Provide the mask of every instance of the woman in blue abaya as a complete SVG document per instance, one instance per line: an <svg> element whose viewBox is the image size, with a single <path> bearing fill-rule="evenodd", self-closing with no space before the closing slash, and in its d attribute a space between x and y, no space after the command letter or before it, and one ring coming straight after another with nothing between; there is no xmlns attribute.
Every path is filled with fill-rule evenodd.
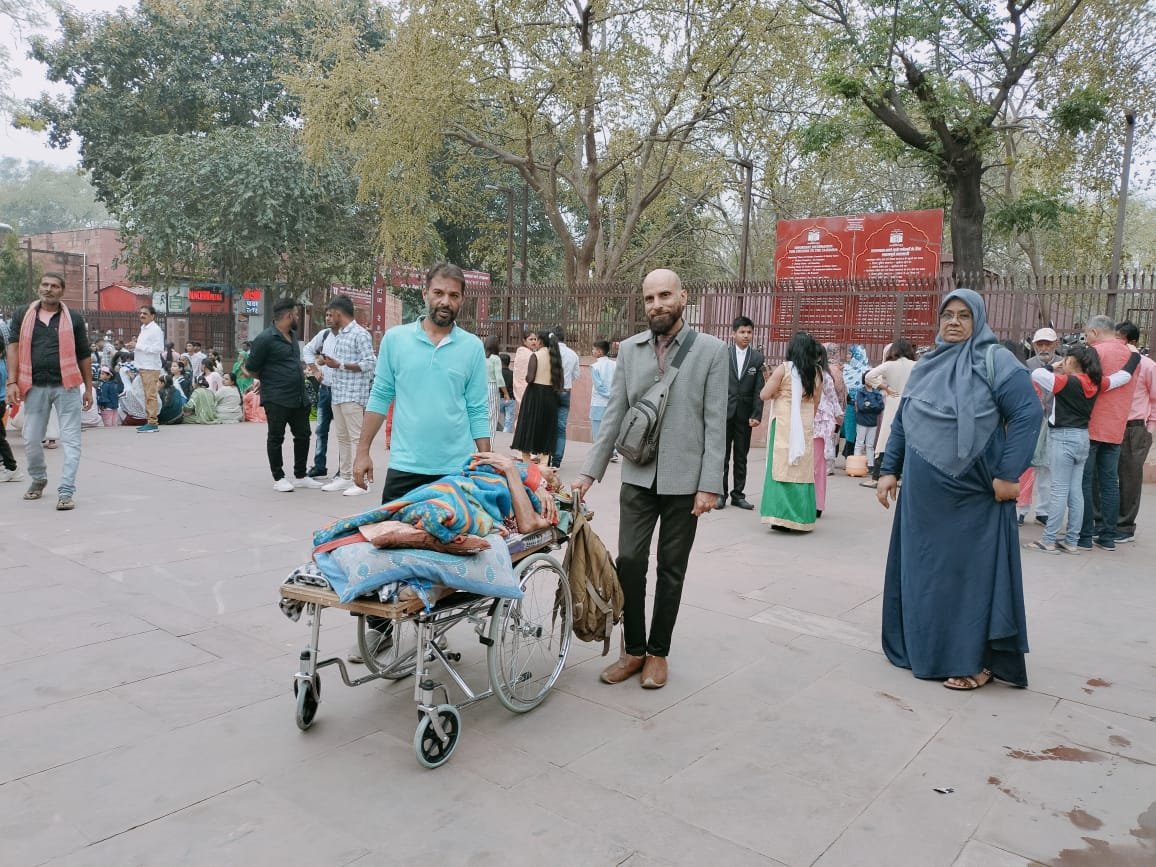
<svg viewBox="0 0 1156 867"><path fill-rule="evenodd" d="M913 368L887 444L876 496L885 507L897 498L899 476L904 480L893 525L884 586L882 644L889 661L921 678L945 679L945 687L962 690L977 689L995 678L1020 687L1028 685L1024 656L1028 651L1016 513L1017 481L1032 459L1041 420L1041 408L1026 369L1001 345L987 324L985 303L975 291L960 288L945 297L940 307L940 328L936 347Z"/></svg>

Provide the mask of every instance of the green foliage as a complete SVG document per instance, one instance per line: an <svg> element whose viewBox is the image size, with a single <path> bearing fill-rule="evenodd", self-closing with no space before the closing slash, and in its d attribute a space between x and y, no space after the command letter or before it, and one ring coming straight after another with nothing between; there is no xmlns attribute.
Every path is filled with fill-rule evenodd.
<svg viewBox="0 0 1156 867"><path fill-rule="evenodd" d="M11 233L0 235L0 305L14 306L26 303L33 295L32 287L39 282L41 269L34 263L30 264L19 243L17 236Z"/></svg>
<svg viewBox="0 0 1156 867"><path fill-rule="evenodd" d="M1066 214L1076 214L1076 209L1055 195L1050 195L1034 189L1025 191L1016 199L991 210L989 217L992 227L1001 232L1008 233L1023 233L1037 229L1054 230L1059 228L1061 217Z"/></svg>
<svg viewBox="0 0 1156 867"><path fill-rule="evenodd" d="M12 158L1 158L0 163L0 221L10 224L21 234L34 234L66 229L85 228L109 224L112 220L105 208L96 201L95 192L85 175L75 170L61 169L39 162L25 162Z"/></svg>
<svg viewBox="0 0 1156 867"><path fill-rule="evenodd" d="M51 146L64 147L75 137L82 141L82 165L89 170L100 199L115 210L117 194L128 190L140 161L140 150L153 136L205 133L222 128L291 123L299 116L299 101L286 90L283 80L312 54L315 34L340 22L356 28L368 44L381 44L380 9L370 0L141 0L138 6L105 16L85 16L66 6L59 7L59 39L34 39L31 56L47 66L47 79L73 88L67 99L45 95L31 102L17 120L21 125L46 129Z"/></svg>
<svg viewBox="0 0 1156 867"><path fill-rule="evenodd" d="M373 261L370 243L374 209L370 204L356 202L356 183L338 158L310 164L306 161L296 133L283 127L219 129L203 136L156 136L146 145L133 186L118 192L123 233L137 269L163 281L178 273L210 275L231 283L268 282L280 276L292 293L338 281L367 285Z"/></svg>
<svg viewBox="0 0 1156 867"><path fill-rule="evenodd" d="M1106 94L1090 88L1081 88L1067 96L1052 109L1050 117L1052 122L1062 133L1073 136L1090 131L1093 127L1107 119L1106 104Z"/></svg>

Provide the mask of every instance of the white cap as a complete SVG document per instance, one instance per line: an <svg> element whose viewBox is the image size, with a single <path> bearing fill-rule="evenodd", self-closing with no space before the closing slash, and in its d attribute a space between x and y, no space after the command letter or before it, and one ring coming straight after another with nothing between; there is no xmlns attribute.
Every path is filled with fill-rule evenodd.
<svg viewBox="0 0 1156 867"><path fill-rule="evenodd" d="M1054 342L1058 342L1059 339L1056 331L1051 328L1040 328L1035 334L1032 339L1033 344L1043 341Z"/></svg>

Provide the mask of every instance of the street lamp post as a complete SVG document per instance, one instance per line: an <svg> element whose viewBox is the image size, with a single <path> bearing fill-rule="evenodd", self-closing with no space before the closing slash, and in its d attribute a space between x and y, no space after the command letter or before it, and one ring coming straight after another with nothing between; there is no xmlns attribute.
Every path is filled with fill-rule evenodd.
<svg viewBox="0 0 1156 867"><path fill-rule="evenodd" d="M753 163L747 157L733 161L745 170L745 178L743 204L743 220L740 250L740 262L739 273L740 283L745 285L748 273L749 238L753 175Z"/></svg>
<svg viewBox="0 0 1156 867"><path fill-rule="evenodd" d="M1126 125L1121 182L1110 269L1108 277L1108 293L1106 301L1106 315L1115 320L1116 313L1117 295L1119 288L1123 238L1129 183L1131 158L1135 127L1135 113L1127 108L1124 114Z"/></svg>

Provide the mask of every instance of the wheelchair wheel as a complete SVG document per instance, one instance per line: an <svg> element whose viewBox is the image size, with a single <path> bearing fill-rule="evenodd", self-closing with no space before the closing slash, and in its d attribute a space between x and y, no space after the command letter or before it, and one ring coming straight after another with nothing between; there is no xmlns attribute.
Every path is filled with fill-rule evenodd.
<svg viewBox="0 0 1156 867"><path fill-rule="evenodd" d="M406 640L405 630L401 628L403 622L389 621L390 644L375 654L371 652L367 633L370 629L363 614L357 617L357 635L358 647L365 665L370 672L386 679L399 680L412 675L415 669L415 642Z"/></svg>
<svg viewBox="0 0 1156 867"><path fill-rule="evenodd" d="M563 670L572 635L572 604L568 578L556 561L547 554L539 554L529 558L519 565L520 583L525 596L519 600L500 599L491 616L487 657L490 684L502 706L516 713L528 712L542 702Z"/></svg>
<svg viewBox="0 0 1156 867"><path fill-rule="evenodd" d="M293 682L294 693L296 700L296 724L304 732L310 728L314 720L319 705L321 681L319 675L314 674L311 682L295 678Z"/></svg>
<svg viewBox="0 0 1156 867"><path fill-rule="evenodd" d="M460 712L452 705L444 704L437 707L436 712L447 739L444 744L431 724L431 718L423 713L415 732L414 741L415 752L419 763L426 768L435 769L448 761L455 749L460 736L461 726Z"/></svg>

